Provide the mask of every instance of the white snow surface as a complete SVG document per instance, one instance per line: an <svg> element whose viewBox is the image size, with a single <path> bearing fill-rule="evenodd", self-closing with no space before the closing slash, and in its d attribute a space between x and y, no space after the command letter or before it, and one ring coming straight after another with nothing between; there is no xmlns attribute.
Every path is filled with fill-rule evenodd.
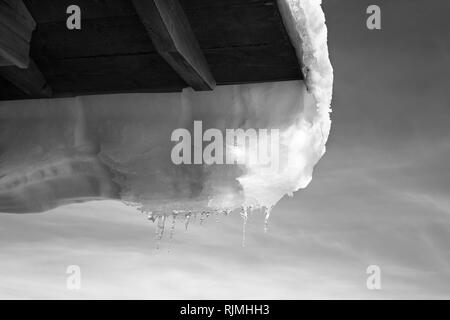
<svg viewBox="0 0 450 320"><path fill-rule="evenodd" d="M187 88L179 93L100 95L71 98L12 101L0 102L0 212L42 212L65 204L90 200L119 199L144 211L159 214L178 212L227 211L239 208L272 208L281 198L307 186L312 178L313 168L323 155L330 130L330 106L332 95L333 72L328 56L326 24L320 0L278 0L284 21L303 67L305 80L255 84L219 86L212 92L195 92ZM243 165L174 165L170 157L174 143L170 139L173 129L186 128L191 131L195 120L202 120L203 128L232 129L280 129L280 166L278 171L269 170L266 166L248 163Z"/></svg>

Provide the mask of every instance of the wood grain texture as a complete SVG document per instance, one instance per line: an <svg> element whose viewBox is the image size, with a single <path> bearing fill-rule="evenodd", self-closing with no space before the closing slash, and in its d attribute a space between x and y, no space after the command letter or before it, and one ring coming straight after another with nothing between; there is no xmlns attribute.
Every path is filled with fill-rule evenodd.
<svg viewBox="0 0 450 320"><path fill-rule="evenodd" d="M82 14L82 30L70 30L66 29L66 7L74 3L70 0L22 0L38 24L31 40L31 56L53 90L54 96L68 96L97 93L146 92L166 92L179 91L188 85L158 53L136 11L131 0L77 0L76 4L80 6ZM284 26L275 1L271 0L179 0L181 6L216 81L217 85L290 80L302 79L301 68ZM0 100L22 98L12 86L0 85Z"/></svg>
<svg viewBox="0 0 450 320"><path fill-rule="evenodd" d="M1 65L14 65L21 68L26 68L29 63L30 39L36 24L21 0L0 0L0 56L2 59Z"/></svg>
<svg viewBox="0 0 450 320"><path fill-rule="evenodd" d="M203 53L193 32L189 22L178 0L132 0L138 14L153 43L157 50L187 84L196 90L213 90L216 84Z"/></svg>
<svg viewBox="0 0 450 320"><path fill-rule="evenodd" d="M10 66L0 67L0 76L9 81L26 94L31 97L49 97L52 95L52 91L47 82L45 78L40 71L34 62L31 59L29 65L26 69L19 68L15 66Z"/></svg>

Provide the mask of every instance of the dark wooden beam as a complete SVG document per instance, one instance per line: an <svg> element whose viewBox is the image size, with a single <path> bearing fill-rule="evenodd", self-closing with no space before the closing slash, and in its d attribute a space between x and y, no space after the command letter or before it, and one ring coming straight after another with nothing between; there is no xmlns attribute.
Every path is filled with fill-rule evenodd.
<svg viewBox="0 0 450 320"><path fill-rule="evenodd" d="M51 97L52 91L48 85L45 78L29 55L30 47L30 43L33 31L36 27L36 23L24 4L21 0L0 0L0 76L12 83L15 86L31 97Z"/></svg>
<svg viewBox="0 0 450 320"><path fill-rule="evenodd" d="M172 67L189 86L196 90L211 90L215 88L216 83L187 18L178 0L132 0L138 14L152 40L153 43L159 53Z"/></svg>
<svg viewBox="0 0 450 320"><path fill-rule="evenodd" d="M28 68L24 69L14 66L8 66L0 67L0 76L7 80L13 84L18 88L31 97L39 98L50 97L52 96L52 91L46 80L34 62L30 59L29 63Z"/></svg>
<svg viewBox="0 0 450 320"><path fill-rule="evenodd" d="M36 23L29 13L21 0L0 0L0 65L14 65L21 68L27 68L29 61L29 56L30 42L33 30L35 29Z"/></svg>

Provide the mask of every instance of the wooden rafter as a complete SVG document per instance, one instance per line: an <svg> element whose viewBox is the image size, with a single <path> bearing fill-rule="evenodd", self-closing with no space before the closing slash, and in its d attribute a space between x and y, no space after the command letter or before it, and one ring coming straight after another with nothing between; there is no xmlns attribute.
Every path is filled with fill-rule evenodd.
<svg viewBox="0 0 450 320"><path fill-rule="evenodd" d="M133 0L133 3L140 18L160 55L166 60L185 82L195 90L211 90L215 88L216 83L187 18L178 0Z"/></svg>
<svg viewBox="0 0 450 320"><path fill-rule="evenodd" d="M51 96L52 92L41 72L29 55L32 33L36 26L36 23L21 0L0 0L0 75L28 95L35 97L47 97Z"/></svg>
<svg viewBox="0 0 450 320"><path fill-rule="evenodd" d="M25 69L19 68L15 66L8 66L0 67L0 76L14 84L18 88L31 97L52 97L52 91L46 80L36 65L33 60L30 60L29 66Z"/></svg>

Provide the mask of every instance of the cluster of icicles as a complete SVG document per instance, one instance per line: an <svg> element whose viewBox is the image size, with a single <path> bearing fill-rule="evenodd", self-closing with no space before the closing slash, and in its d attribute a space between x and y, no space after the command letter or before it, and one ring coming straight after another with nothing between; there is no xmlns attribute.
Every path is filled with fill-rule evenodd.
<svg viewBox="0 0 450 320"><path fill-rule="evenodd" d="M264 229L267 233L269 219L272 208L286 194L292 196L293 192L306 187L312 179L312 168L326 151L325 145L329 134L331 122L330 116L333 80L333 70L328 56L327 33L324 14L321 8L321 0L277 0L287 30L302 65L306 87L315 102L312 106L305 105L305 110L300 114L302 121L294 122L284 133L288 136L286 146L289 152L286 157L292 162L285 168L283 177L272 176L279 184L279 188L255 188L262 179L259 170L248 167L247 175L238 179L246 196L246 200L256 198L257 202L245 201L242 208L238 209L243 220L243 230L242 245L245 246L246 240L246 227L249 215L254 211L263 211L265 219ZM224 211L213 209L206 211L192 211L152 212L139 207L142 212L147 214L149 219L157 223L156 234L158 248L165 231L166 220L170 217L172 218L169 238L173 238L177 221L182 219L187 231L190 222L198 218L201 225L211 216L216 216L216 222L221 214L226 216L230 214L231 210ZM265 197L269 194L273 197L272 201L266 201ZM308 114L314 115L311 119L306 120ZM308 159L303 166L298 163ZM253 207L248 205L254 203Z"/></svg>
<svg viewBox="0 0 450 320"><path fill-rule="evenodd" d="M218 217L222 216L227 217L234 211L226 210L221 211L217 210L201 211L186 211L174 210L170 213L153 212L147 211L141 207L137 209L147 216L148 220L156 224L155 236L156 244L156 248L159 249L168 225L169 231L169 242L172 241L175 233L176 225L182 223L185 231L188 231L190 223L198 221L201 226L208 221L210 217L214 217L216 223L220 222ZM264 217L264 232L267 233L269 225L269 220L272 208L262 207L258 208L248 207L246 208L242 207L239 211L241 217L243 221L242 246L245 247L246 243L246 228L249 215L256 212L263 213ZM137 207L135 203L125 202L126 205L135 208Z"/></svg>

